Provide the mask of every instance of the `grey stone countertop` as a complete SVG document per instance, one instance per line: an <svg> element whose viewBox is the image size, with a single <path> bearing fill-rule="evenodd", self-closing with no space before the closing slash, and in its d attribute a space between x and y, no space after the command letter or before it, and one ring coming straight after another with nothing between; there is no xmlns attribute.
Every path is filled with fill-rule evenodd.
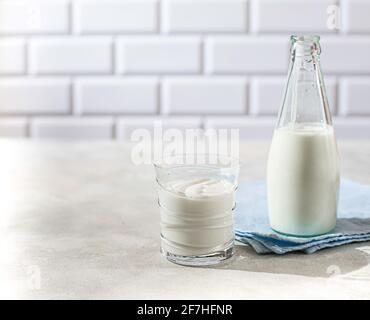
<svg viewBox="0 0 370 320"><path fill-rule="evenodd" d="M30 140L0 140L0 250L0 298L69 299L210 299L315 298L319 299L340 298L370 298L370 243L359 243L321 251L311 255L298 253L281 256L273 255L258 255L248 246L237 245L237 252L232 260L219 266L196 268L178 266L167 261L159 254L159 212L156 201L156 188L153 169L150 165L135 166L130 162L130 145L114 142L38 142ZM343 176L364 183L370 183L370 141L339 141ZM240 157L243 165L240 180L264 179L269 142L250 141L242 144Z"/></svg>

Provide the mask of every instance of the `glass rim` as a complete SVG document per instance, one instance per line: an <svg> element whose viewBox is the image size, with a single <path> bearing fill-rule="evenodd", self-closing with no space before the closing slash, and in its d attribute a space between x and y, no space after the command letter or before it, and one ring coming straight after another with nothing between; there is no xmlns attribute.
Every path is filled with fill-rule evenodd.
<svg viewBox="0 0 370 320"><path fill-rule="evenodd" d="M301 35L293 34L295 35L291 35L291 41L294 42L316 42L316 43L320 42L320 38L321 39L319 35L311 34L305 35Z"/></svg>
<svg viewBox="0 0 370 320"><path fill-rule="evenodd" d="M172 168L178 166L205 166L216 167L222 169L236 169L240 168L240 162L239 158L227 155L220 154L204 153L181 153L183 154L168 155L163 157L159 160L154 161L153 164L154 167L160 169L165 169ZM217 162L213 163L214 162L208 162L198 163L195 161L192 163L187 163L183 161L181 162L178 161L172 162L168 160L174 159L178 160L179 158L183 160L188 158L186 157L192 157L192 159L196 159L203 156L203 159L211 159L209 158L217 159ZM218 160L221 158L227 160L227 164L223 163Z"/></svg>

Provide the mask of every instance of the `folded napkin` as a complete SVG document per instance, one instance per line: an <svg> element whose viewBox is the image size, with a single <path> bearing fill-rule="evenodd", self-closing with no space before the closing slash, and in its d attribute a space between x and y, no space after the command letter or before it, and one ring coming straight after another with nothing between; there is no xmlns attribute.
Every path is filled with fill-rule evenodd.
<svg viewBox="0 0 370 320"><path fill-rule="evenodd" d="M349 180L342 179L340 187L340 198L339 202L337 226L332 232L320 236L301 238L281 235L271 230L268 219L266 188L265 182L244 182L239 185L236 196L237 202L235 213L235 234L238 241L249 244L260 254L269 253L283 254L294 251L302 251L306 253L311 253L324 248L332 247L354 242L366 241L370 241L370 186L366 186Z"/></svg>

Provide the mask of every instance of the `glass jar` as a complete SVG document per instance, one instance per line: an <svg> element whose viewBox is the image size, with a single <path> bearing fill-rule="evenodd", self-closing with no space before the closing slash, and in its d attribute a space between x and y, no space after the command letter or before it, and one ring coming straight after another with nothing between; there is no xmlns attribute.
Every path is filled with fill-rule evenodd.
<svg viewBox="0 0 370 320"><path fill-rule="evenodd" d="M200 155L193 155L185 154L167 158L161 162L155 164L156 177L158 185L158 203L160 208L161 226L161 252L169 261L180 264L194 266L216 264L233 256L234 248L233 212L235 206L235 193L240 165L236 159L224 156Z"/></svg>

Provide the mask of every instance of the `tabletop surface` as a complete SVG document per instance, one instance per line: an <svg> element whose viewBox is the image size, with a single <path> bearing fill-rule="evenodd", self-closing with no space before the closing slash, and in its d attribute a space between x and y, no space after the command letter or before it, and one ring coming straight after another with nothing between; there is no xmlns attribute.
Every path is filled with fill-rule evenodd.
<svg viewBox="0 0 370 320"><path fill-rule="evenodd" d="M115 142L42 142L19 140L0 140L0 188L2 196L0 203L0 298L72 299L257 299L270 298L289 299L370 298L370 242L365 242L324 250L311 255L296 253L282 256L272 255L257 255L250 247L237 244L236 255L230 261L219 266L196 268L178 266L167 261L159 254L159 212L156 201L156 188L153 169L150 165L135 165L131 162L129 145ZM364 183L370 183L370 141L339 141L342 176ZM269 142L250 141L242 144L240 157L242 162L241 181L264 179Z"/></svg>

